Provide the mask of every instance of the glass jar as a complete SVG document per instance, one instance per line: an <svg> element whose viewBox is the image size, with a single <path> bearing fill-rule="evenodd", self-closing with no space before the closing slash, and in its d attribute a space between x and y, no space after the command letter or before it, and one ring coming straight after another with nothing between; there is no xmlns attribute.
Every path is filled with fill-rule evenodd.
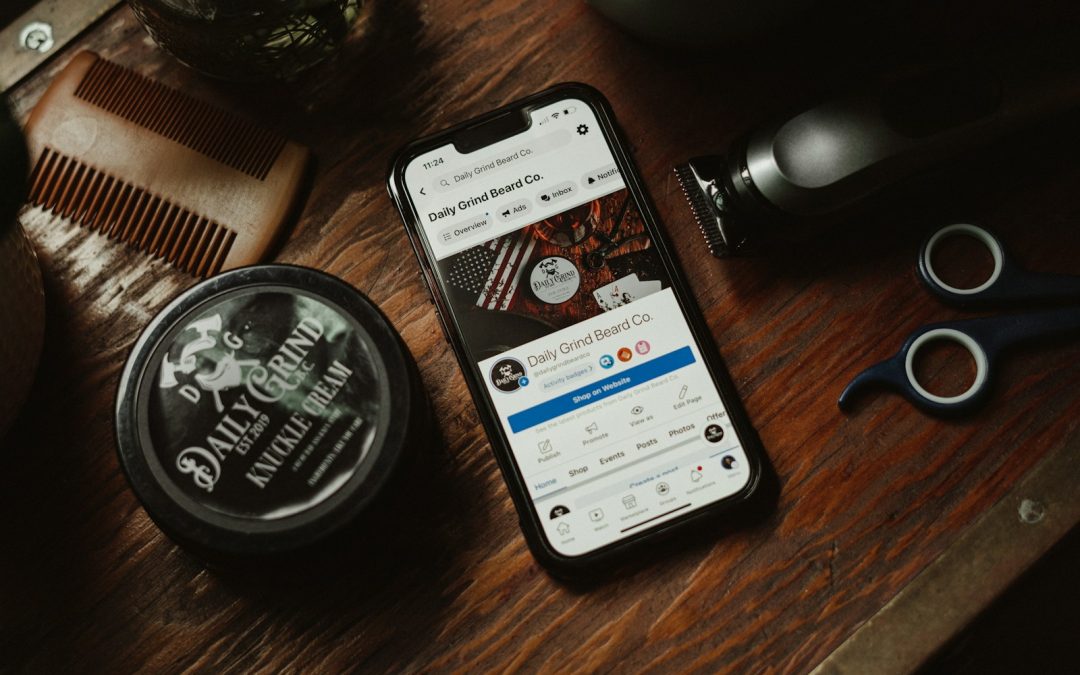
<svg viewBox="0 0 1080 675"><path fill-rule="evenodd" d="M344 42L359 19L366 23L372 4L369 0L129 0L129 5L158 45L189 66L213 77L238 81L253 81L275 79L291 80L305 70L329 58Z"/></svg>

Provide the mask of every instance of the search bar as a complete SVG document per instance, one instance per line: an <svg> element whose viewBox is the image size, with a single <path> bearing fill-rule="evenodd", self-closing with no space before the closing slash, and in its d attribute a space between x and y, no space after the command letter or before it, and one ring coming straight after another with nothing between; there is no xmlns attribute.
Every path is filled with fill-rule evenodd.
<svg viewBox="0 0 1080 675"><path fill-rule="evenodd" d="M568 145L572 139L572 134L567 129L561 129L533 140L524 142L518 145L511 145L501 152L489 155L469 164L464 164L457 169L443 174L433 180L433 189L438 192L450 192L511 167L517 166L538 156Z"/></svg>

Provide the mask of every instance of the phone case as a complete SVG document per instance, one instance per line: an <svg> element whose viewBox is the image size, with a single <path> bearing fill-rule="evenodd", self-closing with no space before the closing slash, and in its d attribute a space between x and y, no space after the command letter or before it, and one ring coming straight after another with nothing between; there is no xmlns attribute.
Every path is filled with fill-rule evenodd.
<svg viewBox="0 0 1080 675"><path fill-rule="evenodd" d="M592 577L610 569L658 542L693 526L715 521L718 516L731 515L750 502L760 486L766 465L764 453L719 356L698 306L686 285L681 267L673 255L666 234L658 225L653 204L644 189L609 104L602 94L591 86L579 83L564 83L552 87L445 130L409 143L397 153L392 162L387 182L388 191L403 220L444 333L455 353L518 514L520 524L529 546L537 560L556 576L571 579ZM559 553L549 544L494 409L488 402L479 371L469 360L460 331L456 330L452 313L438 285L419 233L419 218L404 184L404 169L413 158L442 145L464 130L481 125L522 107L539 106L568 97L575 97L587 102L593 108L629 191L637 202L654 246L665 264L675 294L681 304L706 366L713 378L748 460L749 479L742 491L708 506L699 508L686 515L581 556L568 557Z"/></svg>

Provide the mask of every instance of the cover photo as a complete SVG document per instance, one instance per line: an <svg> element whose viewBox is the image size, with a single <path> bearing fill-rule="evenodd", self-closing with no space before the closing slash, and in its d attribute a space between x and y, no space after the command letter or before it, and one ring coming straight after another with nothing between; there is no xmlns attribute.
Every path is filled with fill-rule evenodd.
<svg viewBox="0 0 1080 675"><path fill-rule="evenodd" d="M671 286L630 192L624 188L448 257L437 263L467 342L474 346L474 359L481 360L621 306Z"/></svg>

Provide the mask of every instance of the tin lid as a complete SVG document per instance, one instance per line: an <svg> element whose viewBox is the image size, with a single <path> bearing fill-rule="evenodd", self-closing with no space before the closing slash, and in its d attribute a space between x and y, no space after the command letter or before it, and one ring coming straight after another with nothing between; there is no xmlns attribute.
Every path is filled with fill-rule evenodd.
<svg viewBox="0 0 1080 675"><path fill-rule="evenodd" d="M158 314L139 338L126 363L117 395L116 424L119 458L136 494L158 526L180 543L216 555L252 557L293 551L321 541L353 521L375 499L400 461L416 406L418 385L411 359L394 329L376 307L355 289L334 277L309 269L278 264L237 269L210 279L183 293Z"/></svg>

